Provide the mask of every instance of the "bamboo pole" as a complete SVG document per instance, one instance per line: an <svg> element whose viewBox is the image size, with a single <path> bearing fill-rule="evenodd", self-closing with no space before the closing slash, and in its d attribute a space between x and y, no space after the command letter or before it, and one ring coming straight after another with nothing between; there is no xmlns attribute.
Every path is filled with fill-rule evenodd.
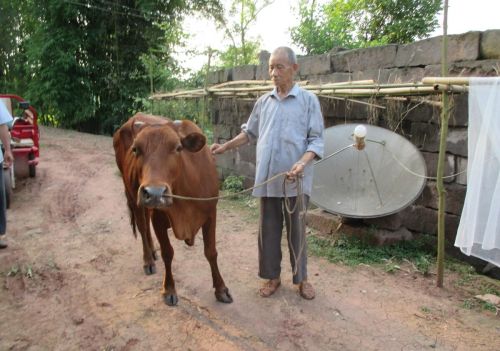
<svg viewBox="0 0 500 351"><path fill-rule="evenodd" d="M422 103L441 108L442 106L442 102L440 101L436 101L432 100L415 98L403 97L394 97L388 96L390 97L384 97L384 99L389 100L399 101L403 102Z"/></svg>
<svg viewBox="0 0 500 351"><path fill-rule="evenodd" d="M352 99L351 99L344 97L340 97L324 95L318 95L318 97L343 101L347 101L349 102L356 103L369 106L381 109L386 109L386 107L384 106L379 105L363 101Z"/></svg>
<svg viewBox="0 0 500 351"><path fill-rule="evenodd" d="M445 162L446 144L448 129L448 123L450 110L449 105L448 90L442 90L442 99L443 107L441 111L441 124L440 141L438 161L437 172L436 186L438 194L438 217L437 262L437 279L436 283L437 287L443 287L444 275L444 262L445 250L444 246L445 242L445 206L446 194L443 182L443 178ZM447 28L448 6L448 0L444 0L443 29L442 54L441 73L444 78L447 74L448 70L447 61Z"/></svg>
<svg viewBox="0 0 500 351"><path fill-rule="evenodd" d="M436 83L436 80L429 80L429 84L416 83L396 84L366 84L366 81L360 81L355 84L339 84L335 83L320 85L305 85L303 88L319 95L346 96L360 97L383 96L420 95L430 95L445 91L452 93L463 93L468 91L468 86L456 84ZM207 95L220 96L236 95L240 96L261 94L267 92L275 86L250 86L236 87L228 86L224 87L219 85L214 87L208 87L205 89L198 89L183 91L176 91L169 93L153 94L149 99L195 98L202 98ZM448 82L446 79L441 82Z"/></svg>
<svg viewBox="0 0 500 351"><path fill-rule="evenodd" d="M444 77L425 77L422 79L422 83L425 84L445 84L464 85L468 85L469 83L470 78L468 77L448 77L442 76Z"/></svg>

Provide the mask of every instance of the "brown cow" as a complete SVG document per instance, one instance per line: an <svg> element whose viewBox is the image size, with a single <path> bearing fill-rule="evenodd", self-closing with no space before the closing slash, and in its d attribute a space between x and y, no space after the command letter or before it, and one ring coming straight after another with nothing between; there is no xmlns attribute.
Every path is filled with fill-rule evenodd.
<svg viewBox="0 0 500 351"><path fill-rule="evenodd" d="M198 198L216 197L218 193L218 179L214 161L206 142L206 138L195 124L186 120L173 122L165 118L138 113L127 121L113 136L113 142L117 164L122 174L132 227L135 232L136 225L142 237L145 268L147 274L155 273L154 261L155 257L149 225L151 221L160 246L161 253L165 266L165 275L163 285L164 302L171 306L177 304L178 300L171 268L174 252L169 239L167 230L171 227L176 238L184 241L189 245L193 245L196 233L202 228L205 255L210 264L216 300L231 304L232 298L218 269L215 232L216 226L216 210L217 200L206 201L184 200L170 197L172 194Z"/></svg>

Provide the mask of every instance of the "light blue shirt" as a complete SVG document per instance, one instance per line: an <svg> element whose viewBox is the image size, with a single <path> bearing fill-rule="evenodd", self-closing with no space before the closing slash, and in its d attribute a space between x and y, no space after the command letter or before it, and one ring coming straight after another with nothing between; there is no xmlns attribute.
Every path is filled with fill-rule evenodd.
<svg viewBox="0 0 500 351"><path fill-rule="evenodd" d="M4 103L0 100L0 125L10 123L13 119L10 113ZM3 154L4 153L0 152L0 162L3 162L4 159Z"/></svg>
<svg viewBox="0 0 500 351"><path fill-rule="evenodd" d="M296 162L308 151L314 152L317 158L322 158L324 147L323 136L324 124L318 99L314 94L302 89L296 83L285 98L280 99L276 89L260 97L255 104L247 123L241 128L251 141L257 141L256 152L256 167L255 184L259 185L279 173L289 171ZM257 197L283 197L283 176L253 190L253 195ZM312 161L304 169L303 186L303 193L310 195L312 188L313 170ZM296 183L287 182L286 189L286 196L297 196Z"/></svg>

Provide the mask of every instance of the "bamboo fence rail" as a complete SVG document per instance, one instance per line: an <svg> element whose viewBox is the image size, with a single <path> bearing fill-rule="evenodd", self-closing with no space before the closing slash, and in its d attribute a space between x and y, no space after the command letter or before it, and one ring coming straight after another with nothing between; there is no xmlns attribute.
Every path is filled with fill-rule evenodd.
<svg viewBox="0 0 500 351"><path fill-rule="evenodd" d="M405 96L438 95L443 92L452 93L463 93L468 92L468 85L469 79L465 77L424 77L421 82L415 83L382 84L378 84L371 80L365 80L335 83L315 84L311 84L307 81L301 81L297 82L301 87L322 97L356 97L361 98L374 97ZM258 96L273 89L274 85L269 81L261 80L257 81L249 80L244 80L240 81L233 81L227 82L202 89L196 89L153 94L150 99L154 100L183 99L196 99L208 97L230 97L249 98Z"/></svg>

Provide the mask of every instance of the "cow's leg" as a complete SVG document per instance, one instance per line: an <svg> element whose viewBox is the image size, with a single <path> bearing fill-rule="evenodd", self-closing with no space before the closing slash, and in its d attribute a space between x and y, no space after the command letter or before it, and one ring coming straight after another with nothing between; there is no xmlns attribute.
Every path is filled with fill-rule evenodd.
<svg viewBox="0 0 500 351"><path fill-rule="evenodd" d="M174 254L174 251L168 236L168 230L170 223L166 214L158 210L154 210L152 214L152 221L155 232L160 245L162 258L165 265L165 272L163 284L163 290L162 292L165 303L170 306L177 305L178 299L172 272L172 262Z"/></svg>
<svg viewBox="0 0 500 351"><path fill-rule="evenodd" d="M143 267L145 275L150 275L156 273L155 257L154 250L154 246L151 235L150 224L150 213L146 210L139 209L135 218L138 229L141 235L142 242L143 248L143 260L144 264Z"/></svg>
<svg viewBox="0 0 500 351"><path fill-rule="evenodd" d="M216 240L215 236L216 232L216 223L215 218L209 218L205 223L202 228L203 237L204 245L204 253L210 265L212 276L213 282L213 286L215 289L215 295L217 300L224 303L232 303L233 301L232 297L229 292L228 288L226 287L218 268L217 259Z"/></svg>

